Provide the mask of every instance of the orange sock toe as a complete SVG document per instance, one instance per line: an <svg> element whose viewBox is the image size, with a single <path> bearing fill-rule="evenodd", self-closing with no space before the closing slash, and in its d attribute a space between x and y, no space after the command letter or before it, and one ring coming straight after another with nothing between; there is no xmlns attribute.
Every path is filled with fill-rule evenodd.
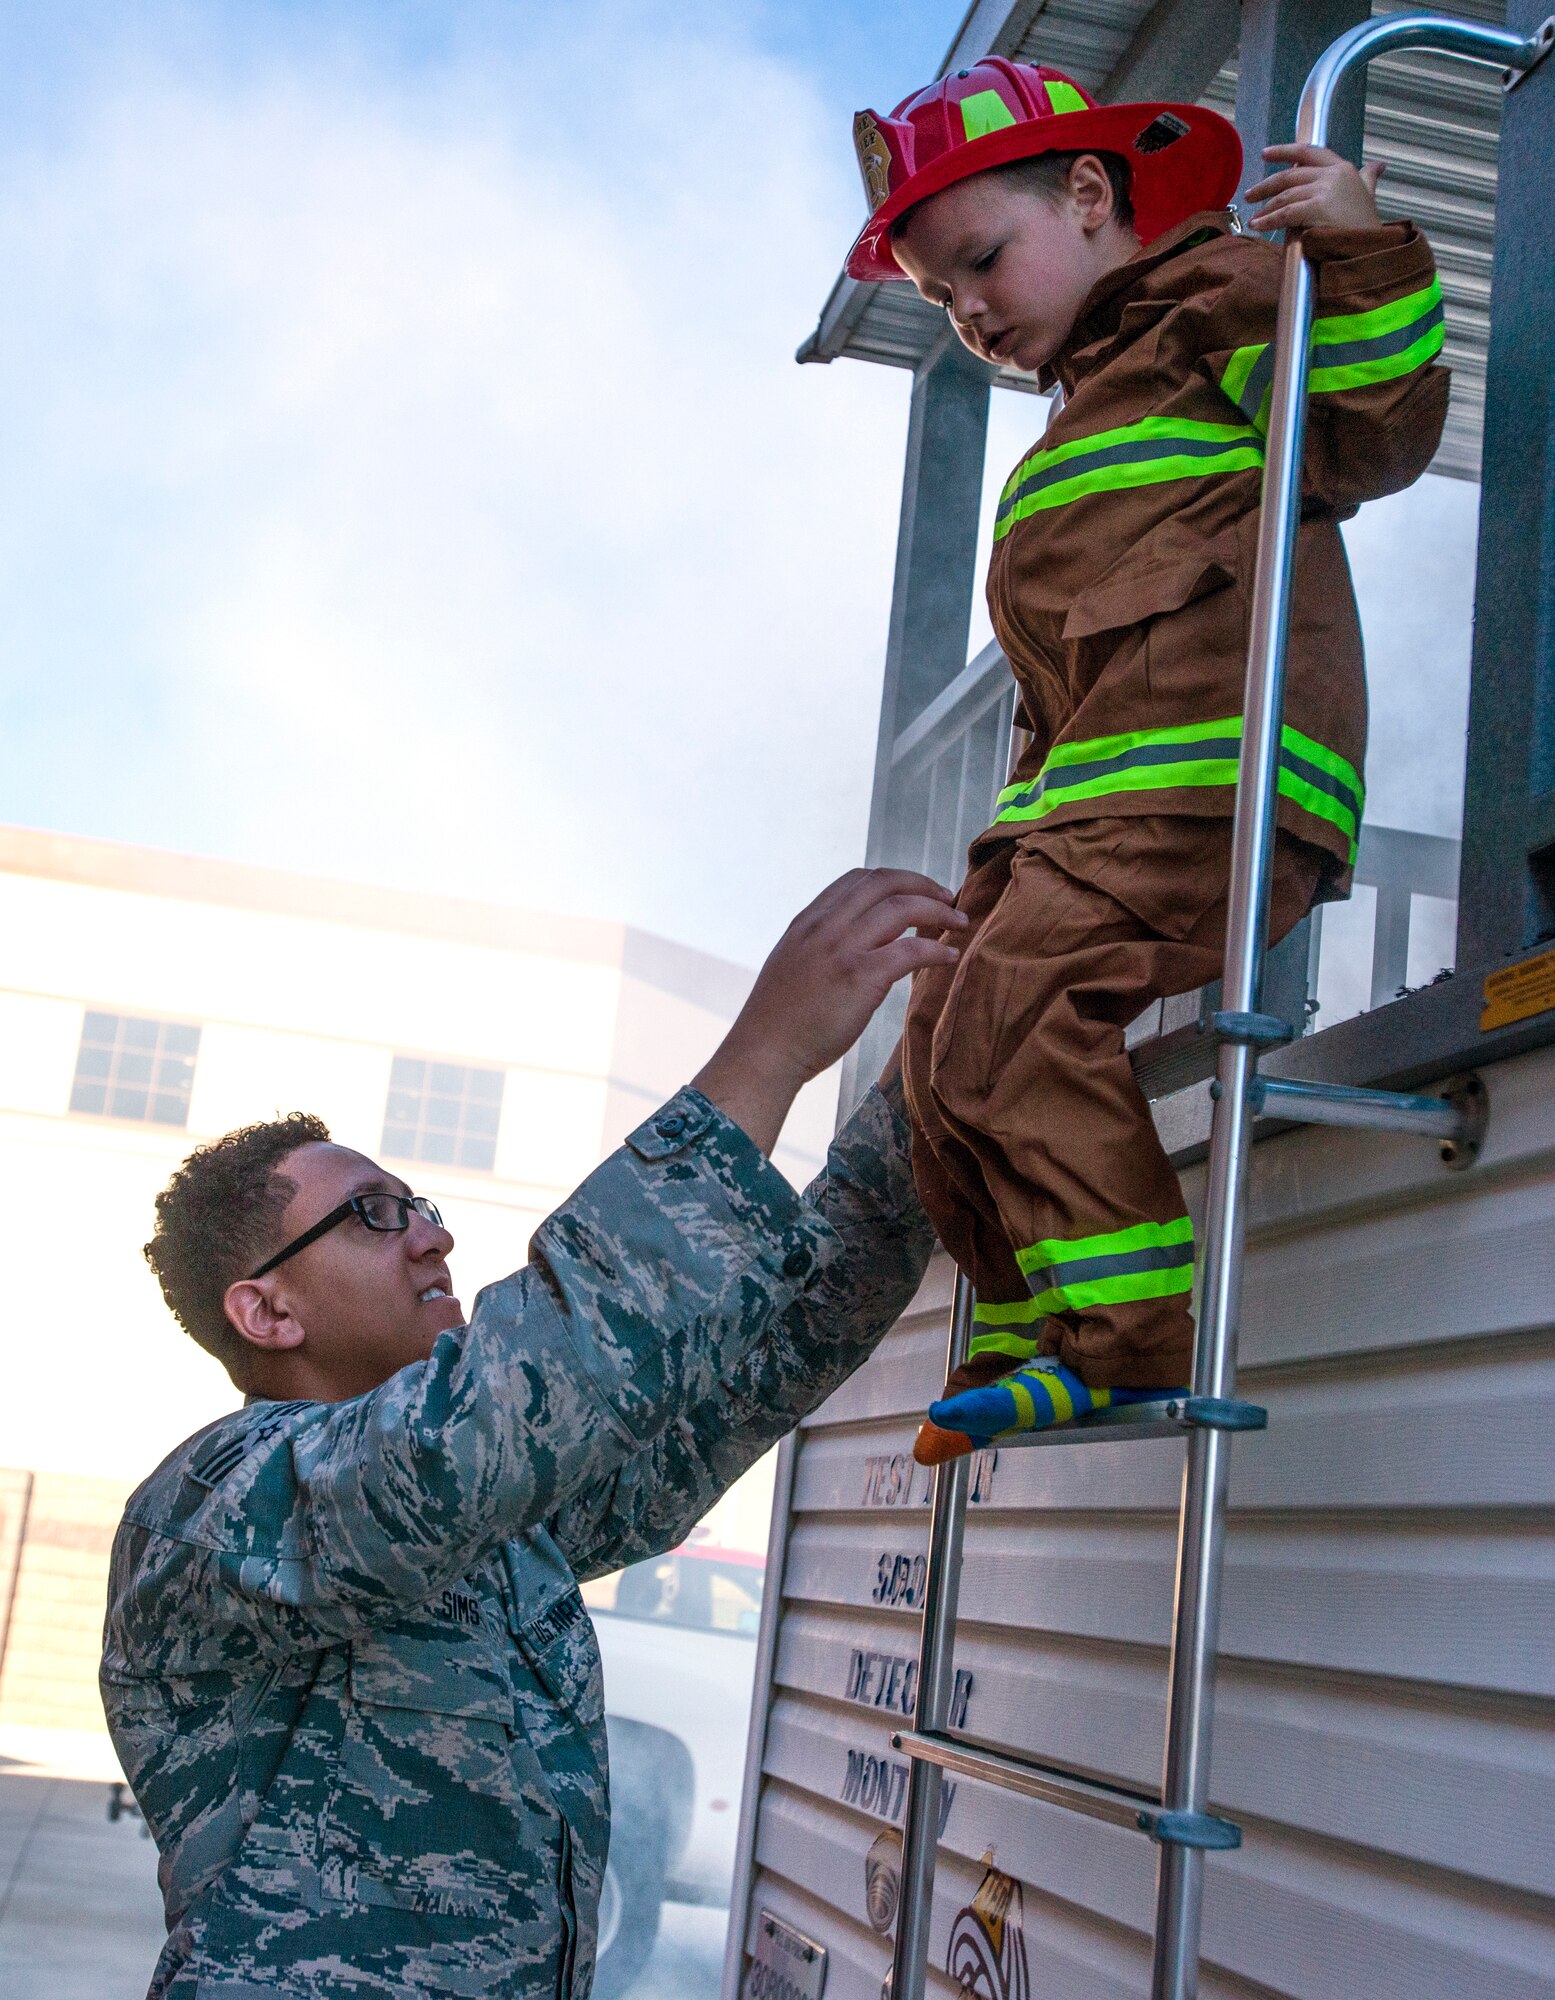
<svg viewBox="0 0 1555 2000"><path fill-rule="evenodd" d="M926 1419L921 1425L913 1446L913 1459L920 1465L932 1467L969 1454L973 1449L972 1439L962 1432L945 1429Z"/></svg>

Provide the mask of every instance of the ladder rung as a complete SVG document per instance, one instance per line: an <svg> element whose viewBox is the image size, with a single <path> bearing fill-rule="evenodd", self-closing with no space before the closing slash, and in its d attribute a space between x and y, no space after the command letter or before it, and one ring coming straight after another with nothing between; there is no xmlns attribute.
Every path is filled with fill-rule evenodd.
<svg viewBox="0 0 1555 2000"><path fill-rule="evenodd" d="M1467 1122L1463 1108L1446 1098L1352 1087L1306 1080L1259 1075L1249 1087L1254 1111L1303 1123L1403 1132L1442 1139L1460 1139L1466 1135Z"/></svg>
<svg viewBox="0 0 1555 2000"><path fill-rule="evenodd" d="M1094 1818L1145 1833L1158 1842L1212 1849L1231 1849L1240 1845L1241 1831L1233 1822L1213 1815L1170 1811L1150 1795L1104 1785L1063 1769L934 1732L901 1731L891 1734L891 1748L914 1759Z"/></svg>
<svg viewBox="0 0 1555 2000"><path fill-rule="evenodd" d="M1189 1430L1203 1428L1243 1431L1266 1429L1268 1412L1254 1404L1219 1398L1178 1396L1153 1402L1106 1408L1034 1431L1008 1434L995 1440L998 1449L1036 1447L1183 1437Z"/></svg>

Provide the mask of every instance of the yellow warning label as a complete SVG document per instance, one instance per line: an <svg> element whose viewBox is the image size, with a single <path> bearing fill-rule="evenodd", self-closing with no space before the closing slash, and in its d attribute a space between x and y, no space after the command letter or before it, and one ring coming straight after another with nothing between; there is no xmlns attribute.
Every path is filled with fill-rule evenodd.
<svg viewBox="0 0 1555 2000"><path fill-rule="evenodd" d="M1555 1007L1555 949L1487 976L1484 981L1480 1032L1486 1032L1522 1021Z"/></svg>

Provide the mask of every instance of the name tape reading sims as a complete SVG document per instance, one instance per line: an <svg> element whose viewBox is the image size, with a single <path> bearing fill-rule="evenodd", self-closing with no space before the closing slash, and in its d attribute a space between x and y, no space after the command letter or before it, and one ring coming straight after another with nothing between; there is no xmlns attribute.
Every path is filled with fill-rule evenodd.
<svg viewBox="0 0 1555 2000"><path fill-rule="evenodd" d="M822 2000L826 1980L827 1949L803 1935L767 1909L760 1910L751 1960L742 1989L742 2000Z"/></svg>

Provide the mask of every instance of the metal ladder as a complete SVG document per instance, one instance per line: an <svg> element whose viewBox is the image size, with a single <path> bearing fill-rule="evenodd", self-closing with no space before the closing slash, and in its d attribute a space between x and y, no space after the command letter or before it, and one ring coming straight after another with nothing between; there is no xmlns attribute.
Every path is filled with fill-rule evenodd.
<svg viewBox="0 0 1555 2000"><path fill-rule="evenodd" d="M1295 240L1285 250L1251 622L1233 843L1222 1009L1211 1020L1218 1042L1193 1393L1095 1415L1007 1442L1051 1447L1171 1436L1186 1437L1163 1783L1159 1796L1106 1785L951 1730L954 1642L970 1459L939 1466L934 1477L914 1728L892 1734L891 1746L911 1760L890 2000L922 2000L926 1978L942 1774L951 1772L1144 1833L1159 1846L1151 2000L1192 2000L1197 1995L1204 1853L1240 1845L1240 1828L1207 1810L1214 1681L1231 1433L1265 1427L1266 1412L1233 1397L1251 1134L1256 1117L1411 1133L1438 1140L1448 1164L1469 1164L1484 1126L1484 1095L1474 1078L1440 1096L1414 1095L1258 1075L1258 1050L1293 1040L1295 1026L1260 1011L1313 306L1312 270ZM1311 69L1297 120L1297 141L1325 144L1338 85L1351 71L1385 53L1424 49L1503 67L1508 90L1555 47L1555 15L1528 37L1475 23L1426 15L1401 15L1364 22L1335 41ZM969 1283L957 1277L946 1372L967 1357L975 1304Z"/></svg>

